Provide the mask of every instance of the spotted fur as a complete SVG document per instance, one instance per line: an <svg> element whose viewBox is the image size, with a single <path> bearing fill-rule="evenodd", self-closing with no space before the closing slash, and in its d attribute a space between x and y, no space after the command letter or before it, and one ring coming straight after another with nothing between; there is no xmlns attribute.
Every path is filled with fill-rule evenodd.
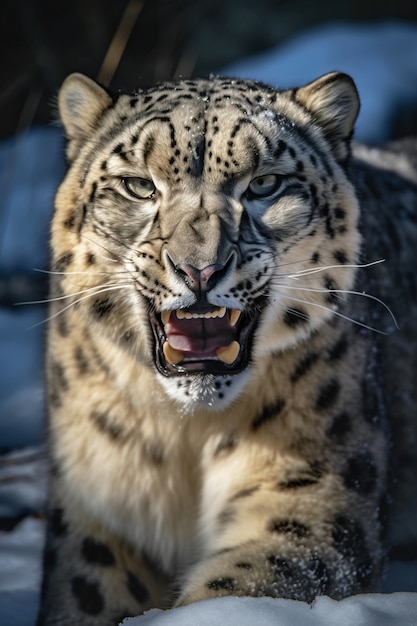
<svg viewBox="0 0 417 626"><path fill-rule="evenodd" d="M411 461L415 437L415 312L416 175L411 144L377 151L360 147L352 158L350 141L360 102L351 78L334 72L298 89L279 91L258 83L226 79L186 81L165 84L134 94L111 94L81 74L68 77L61 90L58 103L67 138L68 172L58 191L52 229L51 297L47 355L51 476L49 524L40 625L109 625L153 607L168 607L228 594L285 597L311 602L320 593L336 598L378 589L385 563L387 516L401 521L404 542L412 540L410 477L396 459ZM391 491L390 467L396 478L396 491ZM401 331L397 332L390 311L396 314Z"/></svg>

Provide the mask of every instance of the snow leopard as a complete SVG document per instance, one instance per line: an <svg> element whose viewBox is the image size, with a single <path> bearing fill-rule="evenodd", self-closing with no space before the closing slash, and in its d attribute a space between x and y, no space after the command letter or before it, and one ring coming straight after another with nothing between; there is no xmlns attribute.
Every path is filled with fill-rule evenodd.
<svg viewBox="0 0 417 626"><path fill-rule="evenodd" d="M51 230L50 303L46 352L48 411L49 489L48 522L39 626L109 626L154 607L166 609L218 596L270 596L312 602L319 594L339 598L379 590L390 545L403 550L415 538L416 360L416 144L412 139L378 148L355 145L352 134L361 103L353 79L334 71L296 89L277 89L255 81L219 77L168 82L131 93L113 92L79 73L68 76L59 93L59 110L66 137L67 172L57 192Z"/></svg>

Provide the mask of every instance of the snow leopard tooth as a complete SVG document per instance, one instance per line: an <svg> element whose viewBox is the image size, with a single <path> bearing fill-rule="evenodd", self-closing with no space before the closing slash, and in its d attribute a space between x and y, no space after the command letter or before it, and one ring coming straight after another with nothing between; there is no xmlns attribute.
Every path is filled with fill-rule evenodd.
<svg viewBox="0 0 417 626"><path fill-rule="evenodd" d="M176 349L171 346L167 340L163 345L163 351L166 361L172 365L176 365L181 362L184 358L184 352Z"/></svg>
<svg viewBox="0 0 417 626"><path fill-rule="evenodd" d="M235 340L231 342L228 346L221 347L217 349L216 354L217 358L224 363L228 365L232 364L237 358L239 354L240 350L240 346L239 342Z"/></svg>
<svg viewBox="0 0 417 626"><path fill-rule="evenodd" d="M230 314L230 324L231 326L235 326L237 323L241 315L241 311L237 309L231 309Z"/></svg>
<svg viewBox="0 0 417 626"><path fill-rule="evenodd" d="M171 314L171 311L169 310L165 310L161 312L161 320L164 326L169 323Z"/></svg>

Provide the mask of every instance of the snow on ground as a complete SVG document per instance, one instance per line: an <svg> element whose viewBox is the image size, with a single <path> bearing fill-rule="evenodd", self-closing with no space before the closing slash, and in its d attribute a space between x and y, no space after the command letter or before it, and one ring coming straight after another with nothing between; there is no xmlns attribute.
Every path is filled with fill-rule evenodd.
<svg viewBox="0 0 417 626"><path fill-rule="evenodd" d="M351 597L338 602L327 597L319 597L312 606L305 603L291 600L264 598L244 598L230 597L203 601L195 604L169 611L152 610L143 616L124 620L122 626L331 626L412 626L417 626L417 594L398 593L396 594L372 594Z"/></svg>
<svg viewBox="0 0 417 626"><path fill-rule="evenodd" d="M45 498L45 462L41 445L43 438L43 421L42 348L46 310L38 307L0 308L0 450L16 449L9 454L0 456L0 517L23 516L12 532L0 532L0 626L33 626L38 603L44 524L41 517ZM328 25L302 34L275 50L225 69L226 74L253 78L283 87L301 84L331 70L340 69L351 74L359 86L362 102L357 135L360 140L377 141L384 140L394 111L400 105L417 101L417 28L411 25L386 23L361 25ZM202 602L168 612L152 611L141 617L124 621L126 626L204 625L251 626L313 626L317 625L360 626L417 626L417 593L403 593L417 591L417 563L394 562L390 564L383 594L357 596L338 602L320 597L313 606L287 600L226 598ZM0 145L0 187L2 191L0 218L0 278L18 273L36 279L39 275L33 268L46 269L48 262L47 234L53 194L64 168L62 138L59 129L36 128Z"/></svg>

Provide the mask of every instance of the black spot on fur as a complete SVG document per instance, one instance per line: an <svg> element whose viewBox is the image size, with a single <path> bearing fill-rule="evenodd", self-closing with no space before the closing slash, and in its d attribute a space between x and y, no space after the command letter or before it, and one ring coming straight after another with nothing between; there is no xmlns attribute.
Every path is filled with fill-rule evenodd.
<svg viewBox="0 0 417 626"><path fill-rule="evenodd" d="M91 414L91 418L98 428L102 433L107 435L115 442L122 443L126 438L126 433L123 427L117 424L108 413L94 410Z"/></svg>
<svg viewBox="0 0 417 626"><path fill-rule="evenodd" d="M115 564L115 558L111 550L103 542L97 541L93 537L88 537L83 540L81 550L82 557L89 563L104 566L111 566Z"/></svg>
<svg viewBox="0 0 417 626"><path fill-rule="evenodd" d="M292 309L287 309L284 315L283 320L285 324L291 328L294 328L298 326L306 324L309 320L309 316L308 313L300 309L294 308L290 308Z"/></svg>
<svg viewBox="0 0 417 626"><path fill-rule="evenodd" d="M254 419L251 426L252 431L256 431L267 423L275 419L282 411L285 405L285 401L279 398L273 405L269 405L264 408Z"/></svg>
<svg viewBox="0 0 417 626"><path fill-rule="evenodd" d="M92 185L92 187L89 198L89 202L93 202L94 200L97 189L97 184L95 181ZM85 212L86 208L85 205L84 205L83 209ZM84 212L84 216L85 218L85 214Z"/></svg>
<svg viewBox="0 0 417 626"><path fill-rule="evenodd" d="M351 430L352 422L351 417L345 410L335 415L331 424L326 433L328 438L334 443L339 444L343 443L346 437Z"/></svg>
<svg viewBox="0 0 417 626"><path fill-rule="evenodd" d="M337 262L343 265L347 263L348 262L348 258L345 252L341 250L338 250L333 253L333 256Z"/></svg>
<svg viewBox="0 0 417 626"><path fill-rule="evenodd" d="M291 598L308 602L312 602L317 595L331 592L331 581L328 568L322 559L316 555L307 560L286 559L279 556L272 555L267 557L267 561L271 568L274 576L279 583L279 595L283 597Z"/></svg>
<svg viewBox="0 0 417 626"><path fill-rule="evenodd" d="M289 577L293 572L293 568L291 564L287 559L275 555L271 555L267 557L267 561L272 568L275 575L281 574L285 577Z"/></svg>
<svg viewBox="0 0 417 626"><path fill-rule="evenodd" d="M258 485L250 488L243 489L237 492L231 499L232 502L236 500L246 498L257 492L259 489Z"/></svg>
<svg viewBox="0 0 417 626"><path fill-rule="evenodd" d="M328 276L324 276L324 286L327 291L326 299L329 304L337 304L339 299L338 286L333 279Z"/></svg>
<svg viewBox="0 0 417 626"><path fill-rule="evenodd" d="M286 481L279 482L278 485L279 489L285 490L286 489L295 489L310 486L315 484L319 481L315 478L311 477L299 477L301 478L296 478Z"/></svg>
<svg viewBox="0 0 417 626"><path fill-rule="evenodd" d="M130 330L125 331L122 336L122 341L126 344L132 344L134 341L136 337L135 331L132 329L128 329Z"/></svg>
<svg viewBox="0 0 417 626"><path fill-rule="evenodd" d="M300 474L293 477L291 476L278 482L277 487L281 490L288 490L306 487L316 484L322 476L324 472L324 470L320 462L312 462L304 472L300 472Z"/></svg>
<svg viewBox="0 0 417 626"><path fill-rule="evenodd" d="M52 405L57 407L61 406L62 402L62 396L69 388L69 384L67 379L65 373L63 366L55 361L51 363L48 388L49 399Z"/></svg>
<svg viewBox="0 0 417 626"><path fill-rule="evenodd" d="M232 591L235 589L236 581L231 578L227 577L222 577L212 580L207 583L207 587L211 590L217 591L222 590Z"/></svg>
<svg viewBox="0 0 417 626"><path fill-rule="evenodd" d="M227 507L219 514L218 519L218 525L221 527L227 525L232 521L234 520L236 516L236 512L234 508L232 506L228 506L230 507Z"/></svg>
<svg viewBox="0 0 417 626"><path fill-rule="evenodd" d="M137 576L130 571L127 571L127 581L126 586L130 593L140 605L141 605L149 600L149 592L147 588L137 577Z"/></svg>
<svg viewBox="0 0 417 626"><path fill-rule="evenodd" d="M345 335L342 335L334 345L329 349L328 356L328 361L336 361L342 358L346 353L348 349L349 345L348 341Z"/></svg>
<svg viewBox="0 0 417 626"><path fill-rule="evenodd" d="M291 382L295 382L301 378L305 374L306 374L317 361L319 358L319 354L312 352L306 355L298 364L295 370L291 376Z"/></svg>
<svg viewBox="0 0 417 626"><path fill-rule="evenodd" d="M76 346L74 352L74 356L78 372L81 375L85 375L89 370L89 363L87 358L81 346Z"/></svg>
<svg viewBox="0 0 417 626"><path fill-rule="evenodd" d="M343 208L339 207L336 207L334 210L334 215L336 219L340 220L345 218L346 216L346 212Z"/></svg>
<svg viewBox="0 0 417 626"><path fill-rule="evenodd" d="M149 460L150 461L155 464L161 464L164 459L164 447L162 442L154 441L147 441L144 445L144 451Z"/></svg>
<svg viewBox="0 0 417 626"><path fill-rule="evenodd" d="M64 272L69 265L70 265L73 260L74 256L72 252L67 252L59 257L56 261L54 265L54 271L59 272Z"/></svg>
<svg viewBox="0 0 417 626"><path fill-rule="evenodd" d="M238 439L235 435L231 434L226 436L220 441L215 450L213 456L215 457L229 453L233 451L236 447L238 443Z"/></svg>
<svg viewBox="0 0 417 626"><path fill-rule="evenodd" d="M111 312L114 307L114 303L108 298L99 298L93 301L91 308L92 312L97 319L100 319L107 316Z"/></svg>
<svg viewBox="0 0 417 626"><path fill-rule="evenodd" d="M86 257L86 261L87 265L91 266L91 265L95 264L96 260L96 258L94 254L92 253L87 253Z"/></svg>
<svg viewBox="0 0 417 626"><path fill-rule="evenodd" d="M326 382L320 389L315 403L315 411L323 411L328 409L332 407L336 402L340 393L340 383L336 379L332 379Z"/></svg>
<svg viewBox="0 0 417 626"><path fill-rule="evenodd" d="M287 144L286 142L282 140L278 140L277 145L274 152L274 158L277 159L284 153L287 148Z"/></svg>
<svg viewBox="0 0 417 626"><path fill-rule="evenodd" d="M251 570L253 569L253 565L251 563L247 562L239 562L235 564L235 567L240 569Z"/></svg>
<svg viewBox="0 0 417 626"><path fill-rule="evenodd" d="M83 204L81 212L81 218L79 222L77 230L77 231L79 235L81 231L84 224L86 220L87 214L87 205L85 204Z"/></svg>
<svg viewBox="0 0 417 626"><path fill-rule="evenodd" d="M371 494L377 486L377 482L378 474L376 465L373 457L367 449L359 452L348 460L342 473L342 476L346 487L355 491L361 495L365 496Z"/></svg>
<svg viewBox="0 0 417 626"><path fill-rule="evenodd" d="M147 165L150 157L154 149L155 141L154 137L150 135L146 140L143 147L143 156L145 164Z"/></svg>
<svg viewBox="0 0 417 626"><path fill-rule="evenodd" d="M90 615L97 615L103 611L105 604L97 582L90 581L83 576L77 576L72 579L71 584L71 591L77 601L79 610Z"/></svg>
<svg viewBox="0 0 417 626"><path fill-rule="evenodd" d="M303 524L295 520L281 519L273 519L268 525L268 530L271 532L281 534L287 534L295 536L300 538L305 537L308 533L308 528Z"/></svg>
<svg viewBox="0 0 417 626"><path fill-rule="evenodd" d="M61 337L68 337L70 334L70 329L65 311L62 311L54 321L55 322L57 331Z"/></svg>
<svg viewBox="0 0 417 626"><path fill-rule="evenodd" d="M65 228L69 230L71 230L74 228L76 220L76 213L74 212L72 212L64 221L63 223Z"/></svg>

